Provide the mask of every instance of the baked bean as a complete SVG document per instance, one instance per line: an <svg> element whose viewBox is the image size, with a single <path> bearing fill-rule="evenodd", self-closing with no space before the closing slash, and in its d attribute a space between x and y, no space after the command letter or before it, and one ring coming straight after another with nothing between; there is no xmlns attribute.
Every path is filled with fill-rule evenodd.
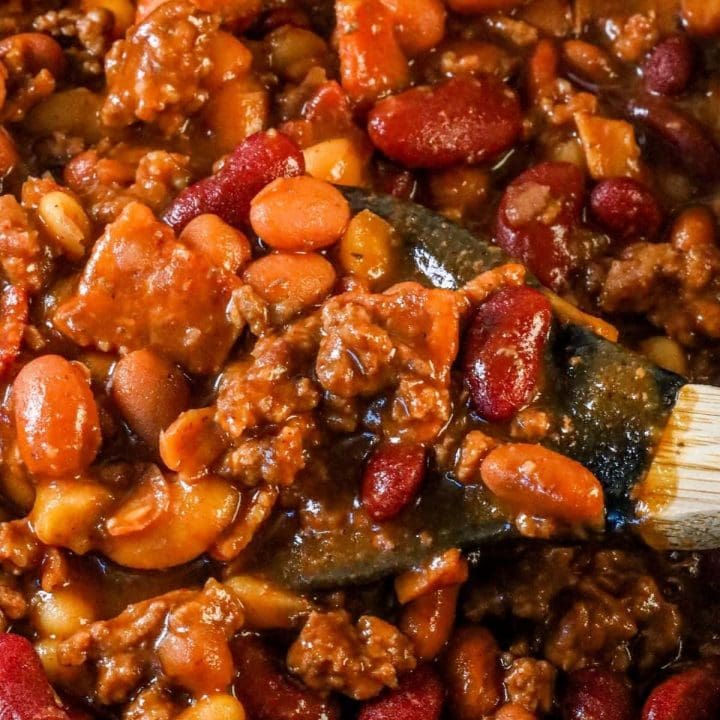
<svg viewBox="0 0 720 720"><path fill-rule="evenodd" d="M369 115L368 132L374 145L390 158L408 167L427 168L441 168L458 164L479 162L492 157L511 147L519 135L521 124L521 113L517 96L508 86L493 76L471 77L461 76L431 87L417 87L378 102Z"/></svg>
<svg viewBox="0 0 720 720"><path fill-rule="evenodd" d="M51 592L39 591L33 599L31 615L34 626L42 638L64 639L81 629L96 619L96 609L87 591L76 586L68 586L55 589Z"/></svg>
<svg viewBox="0 0 720 720"><path fill-rule="evenodd" d="M13 383L14 414L20 452L25 465L34 475L55 477L80 473L94 460L102 440L96 403L88 383L86 370L77 363L72 363L57 355L46 355L34 359L23 368Z"/></svg>
<svg viewBox="0 0 720 720"><path fill-rule="evenodd" d="M220 31L211 37L208 48L208 56L211 66L209 73L204 78L205 85L211 90L215 91L228 81L241 78L248 74L252 64L252 54L244 44L233 35L227 32Z"/></svg>
<svg viewBox="0 0 720 720"><path fill-rule="evenodd" d="M112 560L127 567L142 569L160 569L182 564L196 558L209 548L234 518L238 506L239 494L228 482L214 477L207 477L190 484L177 480L168 483L169 497L167 507L146 527L139 531L103 538L102 549Z"/></svg>
<svg viewBox="0 0 720 720"><path fill-rule="evenodd" d="M160 436L159 447L161 458L167 467L190 477L200 474L219 456L225 445L221 430L214 420L215 410L211 407L188 410L181 414Z"/></svg>
<svg viewBox="0 0 720 720"><path fill-rule="evenodd" d="M74 260L79 260L84 254L90 235L91 228L89 219L83 208L77 200L68 193L61 191L52 191L42 196L37 207L38 216L54 241L68 257Z"/></svg>
<svg viewBox="0 0 720 720"><path fill-rule="evenodd" d="M412 57L435 47L442 39L444 34L446 13L443 4L438 0L383 0L383 4L392 12L395 25L395 31L402 49L408 56Z"/></svg>
<svg viewBox="0 0 720 720"><path fill-rule="evenodd" d="M284 77L299 83L313 66L323 66L328 52L328 46L321 37L307 29L290 25L286 25L272 31L265 40L269 47L271 69Z"/></svg>
<svg viewBox="0 0 720 720"><path fill-rule="evenodd" d="M592 473L576 461L542 446L518 443L501 445L490 452L481 464L481 474L483 481L493 493L515 510L530 515L550 518L572 523L589 524L595 526L601 525L604 513L604 500L602 486Z"/></svg>
<svg viewBox="0 0 720 720"><path fill-rule="evenodd" d="M192 248L201 252L215 264L231 273L236 273L251 259L251 249L249 241L243 233L225 222L218 216L212 214L204 214L195 218L188 223L180 234L179 240Z"/></svg>
<svg viewBox="0 0 720 720"><path fill-rule="evenodd" d="M249 628L258 630L263 629L276 629L281 628L290 629L297 626L313 609L312 603L306 598L287 589L264 580L247 575L240 575L231 578L225 582L225 586L231 589L240 600L244 609L246 623Z"/></svg>
<svg viewBox="0 0 720 720"><path fill-rule="evenodd" d="M640 343L640 351L649 358L652 362L661 367L681 375L688 375L688 363L686 353L682 346L674 340L670 338L662 336L658 336L645 339Z"/></svg>
<svg viewBox="0 0 720 720"><path fill-rule="evenodd" d="M453 709L458 720L475 720L487 716L495 710L503 697L502 678L498 646L490 632L484 628L476 626L460 629L452 639L444 658L444 669L448 692L448 700Z"/></svg>
<svg viewBox="0 0 720 720"><path fill-rule="evenodd" d="M351 186L362 186L366 184L366 179L368 160L368 153L359 147L357 142L349 138L332 138L315 144L304 149L303 153L307 173L315 178L336 184Z"/></svg>
<svg viewBox="0 0 720 720"><path fill-rule="evenodd" d="M130 428L152 448L157 448L161 431L165 429L187 408L189 401L189 388L187 380L177 366L149 349L143 349L132 352L119 360L113 372L111 384L111 396Z"/></svg>
<svg viewBox="0 0 720 720"><path fill-rule="evenodd" d="M181 623L176 621L177 626L171 626L158 643L157 654L164 673L169 679L197 696L223 691L230 685L233 677L233 660L227 640L221 630L211 624L192 618L195 622ZM214 717L227 717L223 715Z"/></svg>
<svg viewBox="0 0 720 720"><path fill-rule="evenodd" d="M271 305L278 318L282 321L316 305L326 298L335 284L336 274L332 264L319 254L313 253L302 254L272 253L253 262L248 266L243 274L243 280L253 288L258 295Z"/></svg>
<svg viewBox="0 0 720 720"><path fill-rule="evenodd" d="M78 554L83 554L93 549L101 518L115 500L109 490L99 483L90 480L58 479L50 482L41 482L37 489L35 503L30 515L36 535L40 541L47 545L67 548Z"/></svg>
<svg viewBox="0 0 720 720"><path fill-rule="evenodd" d="M341 240L339 248L339 257L344 270L350 274L366 280L372 286L381 285L393 272L396 262L397 253L394 229L388 222L368 210L363 210L352 218Z"/></svg>
<svg viewBox="0 0 720 720"><path fill-rule="evenodd" d="M610 81L616 76L610 56L606 52L596 45L580 40L568 40L563 43L562 51L564 60L574 71L596 83L606 83Z"/></svg>
<svg viewBox="0 0 720 720"><path fill-rule="evenodd" d="M250 221L254 231L270 246L275 249L293 251L317 250L333 244L340 238L350 219L350 211L348 203L338 190L328 183L308 176L278 178L259 192L251 202Z"/></svg>
<svg viewBox="0 0 720 720"><path fill-rule="evenodd" d="M219 693L203 697L193 705L182 712L177 718L177 720L245 720L246 716L244 709L241 703L231 695L223 693Z"/></svg>
<svg viewBox="0 0 720 720"><path fill-rule="evenodd" d="M403 633L412 640L416 657L420 660L430 661L437 657L449 639L455 621L457 601L460 586L456 585L439 589L424 595L408 603L404 608L400 620L399 626Z"/></svg>

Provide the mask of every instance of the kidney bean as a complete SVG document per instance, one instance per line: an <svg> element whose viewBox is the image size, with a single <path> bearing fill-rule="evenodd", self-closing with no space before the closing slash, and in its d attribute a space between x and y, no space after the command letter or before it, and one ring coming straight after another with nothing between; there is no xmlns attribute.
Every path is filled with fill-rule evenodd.
<svg viewBox="0 0 720 720"><path fill-rule="evenodd" d="M30 642L23 637L9 633L2 633L0 637L0 717L10 720L70 720L70 716L59 706L41 665L40 661Z"/></svg>
<svg viewBox="0 0 720 720"><path fill-rule="evenodd" d="M683 92L690 82L694 64L694 50L691 42L686 35L678 34L665 39L654 48L642 66L644 84L647 90L663 95L675 95Z"/></svg>
<svg viewBox="0 0 720 720"><path fill-rule="evenodd" d="M656 687L650 694L643 707L641 720L714 720L720 716L720 673L715 666L699 666L684 671L669 678Z"/></svg>
<svg viewBox="0 0 720 720"><path fill-rule="evenodd" d="M694 119L674 109L665 98L649 95L631 100L628 106L628 113L631 118L659 136L673 152L691 175L708 180L717 179L720 175L720 150L710 136L708 131Z"/></svg>
<svg viewBox="0 0 720 720"><path fill-rule="evenodd" d="M448 700L454 711L457 720L473 720L487 716L497 708L503 697L502 684L502 672L499 660L499 650L494 638L487 629L477 626L460 629L452 639L444 658L445 677L448 694Z"/></svg>
<svg viewBox="0 0 720 720"><path fill-rule="evenodd" d="M262 188L277 178L302 175L305 169L302 151L290 138L274 130L253 134L234 149L219 172L192 185L181 192L163 214L163 220L178 232L194 218L205 213L217 214L224 221L236 227L243 227L248 225L251 201Z"/></svg>
<svg viewBox="0 0 720 720"><path fill-rule="evenodd" d="M309 176L276 179L260 191L251 202L250 221L253 229L266 244L278 250L296 251L306 251L322 249L336 242L341 236L350 219L350 209L347 201L339 191L328 182Z"/></svg>
<svg viewBox="0 0 720 720"><path fill-rule="evenodd" d="M425 471L425 451L422 446L411 444L384 445L374 452L366 466L362 482L361 495L362 503L372 518L377 521L384 521L395 517L410 503L416 494L423 480Z"/></svg>
<svg viewBox="0 0 720 720"><path fill-rule="evenodd" d="M358 716L358 720L438 720L444 700L444 690L441 680L431 666L423 665L401 679L398 688L364 704Z"/></svg>
<svg viewBox="0 0 720 720"><path fill-rule="evenodd" d="M604 511L603 487L592 473L579 463L565 456L539 445L518 443L501 445L490 452L481 464L481 478L491 491L515 510L531 515L555 519L571 523L585 523L597 525L602 522Z"/></svg>
<svg viewBox="0 0 720 720"><path fill-rule="evenodd" d="M34 474L55 477L79 473L93 461L102 441L97 407L85 372L79 364L69 362L58 355L44 355L33 360L20 371L13 384L14 414L20 454L27 468Z"/></svg>
<svg viewBox="0 0 720 720"><path fill-rule="evenodd" d="M132 352L118 361L112 376L111 395L118 408L132 430L139 435L152 449L157 449L160 433L171 425L174 420L188 407L190 391L187 380L177 366L147 348Z"/></svg>
<svg viewBox="0 0 720 720"><path fill-rule="evenodd" d="M582 172L573 164L562 162L545 162L531 168L520 175L508 186L499 205L495 229L496 241L509 255L523 261L542 283L555 290L559 289L565 284L571 264L570 243L571 232L580 220L584 197L584 180Z"/></svg>
<svg viewBox="0 0 720 720"><path fill-rule="evenodd" d="M624 676L603 668L584 668L569 674L567 688L561 702L563 720L632 720L633 716L632 698L629 685Z"/></svg>
<svg viewBox="0 0 720 720"><path fill-rule="evenodd" d="M638 237L654 237L658 231L662 220L662 214L658 203L651 191L641 183L631 178L622 177L601 181L593 190L590 197L590 207L595 217L613 236L623 239L632 239Z"/></svg>
<svg viewBox="0 0 720 720"><path fill-rule="evenodd" d="M388 157L409 167L438 168L465 163L475 163L494 156L512 146L519 134L521 126L521 114L517 95L501 81L493 76L483 76L478 78L460 77L451 79L432 87L418 87L378 102L369 115L368 129L372 142Z"/></svg>
<svg viewBox="0 0 720 720"><path fill-rule="evenodd" d="M465 382L469 388L474 407L483 418L492 421L506 421L531 401L541 375L542 359L552 320L552 309L546 297L537 290L524 286L501 289L478 309L465 336L465 350L463 364Z"/></svg>
<svg viewBox="0 0 720 720"><path fill-rule="evenodd" d="M246 709L251 720L339 720L340 714L337 704L331 699L323 699L306 688L302 688L294 683L277 668L264 645L258 638L247 635L236 638L232 645L233 656L235 661L236 677L234 684L235 694Z"/></svg>

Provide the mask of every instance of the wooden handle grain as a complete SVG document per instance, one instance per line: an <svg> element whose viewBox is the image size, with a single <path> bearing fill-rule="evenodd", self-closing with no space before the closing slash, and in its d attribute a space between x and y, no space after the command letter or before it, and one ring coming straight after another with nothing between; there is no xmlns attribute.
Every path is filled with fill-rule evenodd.
<svg viewBox="0 0 720 720"><path fill-rule="evenodd" d="M637 502L636 511L641 535L651 546L669 549L706 549L720 547L720 388L698 385L687 385L682 388L648 474L635 493Z"/></svg>

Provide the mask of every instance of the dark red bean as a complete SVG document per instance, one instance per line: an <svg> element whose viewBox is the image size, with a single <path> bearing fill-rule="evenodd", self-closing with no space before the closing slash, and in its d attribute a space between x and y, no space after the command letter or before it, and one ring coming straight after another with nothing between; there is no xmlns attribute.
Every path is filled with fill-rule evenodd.
<svg viewBox="0 0 720 720"><path fill-rule="evenodd" d="M709 665L692 668L669 678L656 687L651 693L642 710L642 720L716 720L720 715L720 671Z"/></svg>
<svg viewBox="0 0 720 720"><path fill-rule="evenodd" d="M531 401L536 390L541 373L542 357L552 321L552 309L546 297L538 291L528 287L501 289L478 309L465 336L464 375L475 409L485 419L491 421L506 421Z"/></svg>
<svg viewBox="0 0 720 720"><path fill-rule="evenodd" d="M614 178L602 181L593 189L590 199L590 206L595 217L613 236L623 239L642 237L653 237L658 231L663 218L658 202L646 186L631 178Z"/></svg>
<svg viewBox="0 0 720 720"><path fill-rule="evenodd" d="M642 97L634 99L628 104L628 113L631 118L661 138L691 175L708 180L720 178L720 151L705 128L695 120L674 109L665 98L647 94Z"/></svg>
<svg viewBox="0 0 720 720"><path fill-rule="evenodd" d="M362 504L374 520L381 521L393 518L412 501L421 485L425 471L425 451L423 447L415 444L382 445L373 454L367 464L363 478L361 493Z"/></svg>
<svg viewBox="0 0 720 720"><path fill-rule="evenodd" d="M403 677L397 689L381 696L377 699L366 703L362 708L358 716L358 720L438 720L441 712L444 699L444 688L436 672L428 665L422 665L411 673Z"/></svg>
<svg viewBox="0 0 720 720"><path fill-rule="evenodd" d="M571 264L570 243L571 232L580 219L584 196L584 178L582 172L573 164L561 162L547 162L534 166L520 175L507 187L498 209L495 233L497 242L509 255L523 261L542 283L555 290L559 289L565 284Z"/></svg>
<svg viewBox="0 0 720 720"><path fill-rule="evenodd" d="M632 720L633 716L632 698L629 685L623 675L601 668L586 668L570 673L567 688L561 703L563 720Z"/></svg>
<svg viewBox="0 0 720 720"><path fill-rule="evenodd" d="M0 718L11 720L70 720L69 716L56 702L54 694L46 677L39 659L29 641L15 634L5 633L0 635Z"/></svg>
<svg viewBox="0 0 720 720"><path fill-rule="evenodd" d="M178 232L191 220L201 214L210 213L218 215L226 222L236 227L246 227L249 219L250 202L259 191L273 180L285 176L296 176L304 173L304 156L296 143L284 134L272 130L257 133L247 138L232 152L219 172L192 185L182 191L164 213L163 220Z"/></svg>
<svg viewBox="0 0 720 720"><path fill-rule="evenodd" d="M243 636L236 639L231 646L236 668L236 679L233 686L236 696L241 702L252 720L339 720L340 714L337 704L331 699L324 699L306 688L301 687L281 672L265 646L257 637Z"/></svg>
<svg viewBox="0 0 720 720"><path fill-rule="evenodd" d="M643 64L643 80L645 86L649 91L664 95L675 95L681 93L687 88L692 75L694 63L694 50L691 42L686 35L674 35L660 42L652 51Z"/></svg>
<svg viewBox="0 0 720 720"><path fill-rule="evenodd" d="M492 76L485 76L480 78L458 77L432 87L418 87L380 101L370 113L368 128L371 140L386 156L408 167L419 168L438 168L464 163L472 163L487 159L511 147L518 137L521 127L521 112L516 94L501 81Z"/></svg>

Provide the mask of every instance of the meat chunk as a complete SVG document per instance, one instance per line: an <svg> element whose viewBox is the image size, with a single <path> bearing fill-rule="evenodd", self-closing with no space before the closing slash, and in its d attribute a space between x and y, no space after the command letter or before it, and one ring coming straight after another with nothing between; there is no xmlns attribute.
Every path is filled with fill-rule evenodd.
<svg viewBox="0 0 720 720"><path fill-rule="evenodd" d="M0 196L0 265L7 279L17 288L35 292L42 286L48 269L48 255L38 236L38 232L31 225L27 214L14 197L8 194Z"/></svg>
<svg viewBox="0 0 720 720"><path fill-rule="evenodd" d="M299 675L306 685L313 689L323 691L336 690L358 700L364 700L376 696L384 687L397 688L399 674L414 669L416 664L410 640L392 625L374 616L362 616L353 627L348 613L342 611L325 613L312 613L296 641L289 650L287 660L290 670Z"/></svg>
<svg viewBox="0 0 720 720"><path fill-rule="evenodd" d="M155 218L149 209L135 202L126 207L119 218L109 226L95 245L81 278L77 293L57 309L54 321L58 329L81 346L124 352L150 346L195 373L208 373L219 370L242 327L242 320L231 312L233 292L240 286L240 280L220 267L213 266L207 257L177 242L171 230Z"/></svg>
<svg viewBox="0 0 720 720"><path fill-rule="evenodd" d="M385 434L420 443L433 440L450 416L450 368L457 354L460 307L456 295L448 290L427 289L414 282L398 284L382 294L349 292L327 301L322 312L322 337L316 364L317 377L324 389L339 397L371 396L393 388L394 394L389 413L383 424Z"/></svg>
<svg viewBox="0 0 720 720"><path fill-rule="evenodd" d="M127 38L116 43L106 57L106 71L109 92L101 113L102 121L110 127L124 127L138 121L157 124L167 135L178 130L188 116L198 111L209 97L200 80L209 72L208 47L211 38L218 28L218 18L198 11L192 3L181 1L162 4L130 33Z"/></svg>
<svg viewBox="0 0 720 720"><path fill-rule="evenodd" d="M214 580L209 580L202 590L179 590L132 605L113 619L95 622L59 644L57 657L60 664L66 667L94 667L98 673L93 694L99 704L111 704L126 701L131 694L158 665L179 684L189 689L199 677L211 687L213 683L210 676L216 667L210 661L203 670L203 647L229 658L228 641L243 624L242 608L235 595Z"/></svg>

